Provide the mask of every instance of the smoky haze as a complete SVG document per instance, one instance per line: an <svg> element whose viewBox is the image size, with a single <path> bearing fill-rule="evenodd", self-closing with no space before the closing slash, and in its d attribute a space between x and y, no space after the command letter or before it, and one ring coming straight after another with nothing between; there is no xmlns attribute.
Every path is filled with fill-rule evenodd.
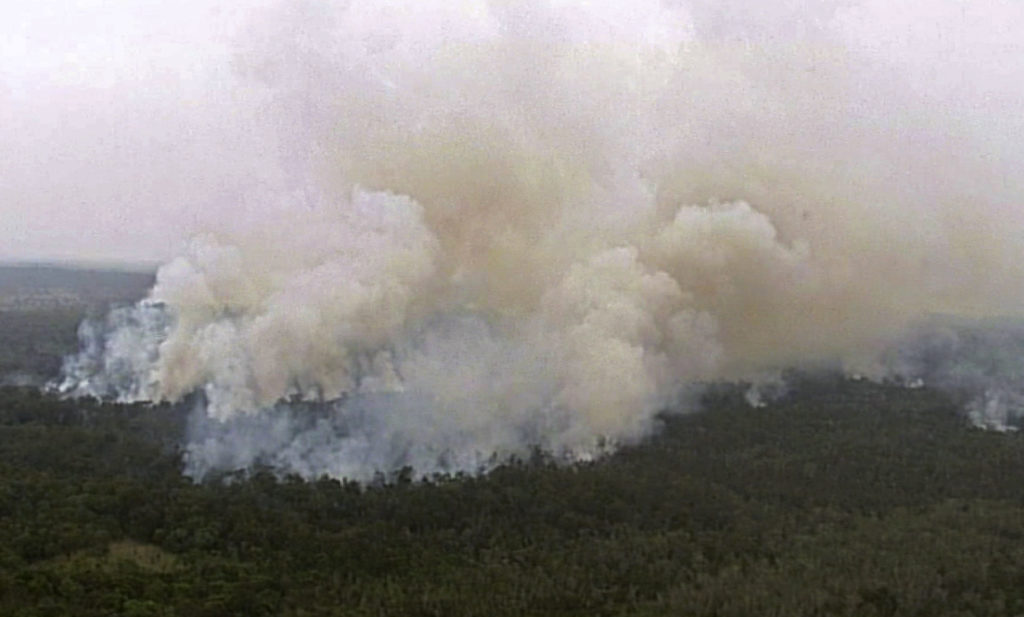
<svg viewBox="0 0 1024 617"><path fill-rule="evenodd" d="M87 84L80 117L54 98L9 95L21 105L49 105L68 130L18 136L34 162L21 161L2 203L29 222L37 202L54 212L88 198L97 212L46 217L48 239L83 228L109 241L108 203L123 230L152 230L155 248L183 246L162 268L148 300L82 328L83 352L67 361L62 391L132 400L179 401L198 393L187 453L192 474L265 462L286 471L363 478L407 464L422 472L478 468L538 446L569 458L587 458L650 433L659 410L679 406L697 384L724 379L771 384L786 367L837 366L868 377L950 381L965 349L976 355L1007 337L971 334L969 343L945 345L941 371L920 356L927 326L944 320L1012 324L1024 308L1024 185L1020 183L1024 14L1015 2L917 3L912 10L875 2L787 2L753 9L741 2L435 2L271 3L215 18L228 34L201 62L203 81L114 82L104 89ZM980 422L1012 417L1020 381L1012 368L999 368L999 379L968 380Z"/></svg>
<svg viewBox="0 0 1024 617"><path fill-rule="evenodd" d="M253 201L253 178L272 177L277 163L268 155L274 147L255 126L252 103L238 104L230 62L234 23L244 18L243 2L221 3L192 0L171 4L144 0L67 2L60 0L0 3L0 243L0 259L90 261L130 264L162 262L175 256L190 235L217 227L226 219L244 215L244 204Z"/></svg>

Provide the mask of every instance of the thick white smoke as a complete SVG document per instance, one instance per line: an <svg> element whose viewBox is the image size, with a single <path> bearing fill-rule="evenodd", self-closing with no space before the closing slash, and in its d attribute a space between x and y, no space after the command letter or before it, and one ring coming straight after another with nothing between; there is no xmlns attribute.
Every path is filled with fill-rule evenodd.
<svg viewBox="0 0 1024 617"><path fill-rule="evenodd" d="M976 25L958 31L955 15L902 15L869 3L785 3L786 9L750 13L745 2L383 1L347 3L289 2L252 15L239 39L234 68L245 78L237 93L281 144L281 166L263 198L282 203L264 220L228 225L194 240L186 253L162 268L148 300L82 332L88 348L67 362L63 391L140 400L178 400L201 391L201 409L192 429L188 460L194 474L264 462L295 472L363 478L407 464L424 473L442 469L474 469L538 446L568 457L591 456L649 433L656 412L672 405L690 385L711 380L770 381L782 367L836 365L880 376L909 373L911 362L891 351L912 325L936 314L962 317L1019 316L1024 308L1024 186L1017 177L1022 148L1006 132L1021 128L1021 101L988 65L992 43ZM922 22L923 31L962 36L950 50L898 39ZM985 2L973 19L1023 20L1008 3ZM945 53L959 76L944 73ZM927 69L945 77L929 83Z"/></svg>

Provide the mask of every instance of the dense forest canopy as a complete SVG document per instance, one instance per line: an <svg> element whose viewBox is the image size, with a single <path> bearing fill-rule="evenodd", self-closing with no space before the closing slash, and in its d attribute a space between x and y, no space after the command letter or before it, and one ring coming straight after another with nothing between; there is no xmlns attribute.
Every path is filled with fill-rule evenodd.
<svg viewBox="0 0 1024 617"><path fill-rule="evenodd" d="M1024 617L1024 141L1024 3L1014 0L891 2L884 0L633 0L231 0L80 2L0 2L0 213L0 290L0 617L56 616L569 615ZM30 259L94 260L66 267ZM131 259L150 268L104 269Z"/></svg>
<svg viewBox="0 0 1024 617"><path fill-rule="evenodd" d="M1024 440L1019 433L975 429L946 394L826 376L792 376L789 393L762 408L749 407L738 388L725 385L708 390L701 413L660 415L661 429L653 439L590 463L556 464L539 451L530 460L510 461L485 476L439 476L413 483L406 468L364 484L325 478L308 481L257 467L196 482L183 476L181 441L190 409L186 406L121 405L90 400L62 400L32 387L3 387L0 399L0 615L61 615L587 615L951 615L1018 615L1024 612ZM28 367L48 353L68 352L76 342L64 329L72 314L33 309L15 316L40 321L39 330L27 331L16 321L0 322L2 349L17 348ZM33 346L41 333L55 333L51 348Z"/></svg>

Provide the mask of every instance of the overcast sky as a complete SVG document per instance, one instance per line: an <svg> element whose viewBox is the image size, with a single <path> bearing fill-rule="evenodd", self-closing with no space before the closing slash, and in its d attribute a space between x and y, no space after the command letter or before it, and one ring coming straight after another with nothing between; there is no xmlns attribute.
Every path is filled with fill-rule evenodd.
<svg viewBox="0 0 1024 617"><path fill-rule="evenodd" d="M230 33L246 19L242 2L134 0L43 0L28 2L0 0L0 183L0 259L162 260L174 253L184 238L204 228L214 211L232 208L240 187L257 171L245 125L231 107Z"/></svg>
<svg viewBox="0 0 1024 617"><path fill-rule="evenodd" d="M268 0L0 0L0 259L162 261L175 254L190 235L276 207L271 196L279 187L273 134L261 119L259 101L239 92L231 63L239 36ZM862 52L891 62L914 88L962 111L965 123L987 123L1005 130L990 130L992 156L1013 158L1018 149L1024 75L1024 3L1007 0L890 2L881 0L821 2L782 0L772 2L695 0L689 3L695 27L705 35L727 38L754 23L760 35L783 40L809 22L826 22ZM401 6L397 0L382 0L376 4Z"/></svg>

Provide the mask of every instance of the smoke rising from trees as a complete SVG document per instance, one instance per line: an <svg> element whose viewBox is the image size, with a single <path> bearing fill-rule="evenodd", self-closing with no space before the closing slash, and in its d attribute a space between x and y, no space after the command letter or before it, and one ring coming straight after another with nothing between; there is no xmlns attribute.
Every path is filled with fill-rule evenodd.
<svg viewBox="0 0 1024 617"><path fill-rule="evenodd" d="M948 380L961 356L954 352L941 370L920 360L917 326L935 319L1019 318L1024 304L1024 186L1020 179L1021 79L1024 55L1006 22L1024 25L1024 14L1010 2L982 2L951 11L941 2L907 14L875 2L795 3L750 12L744 3L672 2L600 3L440 1L422 2L280 3L251 12L233 42L231 104L268 152L228 154L225 166L248 182L183 252L161 268L149 299L83 327L83 352L66 363L63 391L136 400L180 400L199 392L188 457L194 474L266 461L285 471L361 478L409 464L421 472L477 468L537 446L568 457L589 457L650 434L658 411L678 405L694 387L710 381L772 382L783 368L834 366L876 378ZM992 373L1004 394L1020 391L1016 371L1001 367L970 383L982 418L1010 418L1017 395L994 395ZM976 337L941 349L976 351L978 339L996 346L1006 337Z"/></svg>

